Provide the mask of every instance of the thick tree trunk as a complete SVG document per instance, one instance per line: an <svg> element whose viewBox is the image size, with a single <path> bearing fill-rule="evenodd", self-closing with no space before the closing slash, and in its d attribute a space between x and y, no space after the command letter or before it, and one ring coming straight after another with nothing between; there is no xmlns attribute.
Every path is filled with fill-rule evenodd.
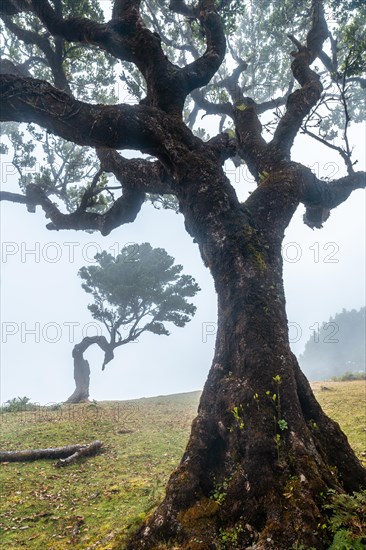
<svg viewBox="0 0 366 550"><path fill-rule="evenodd" d="M324 523L324 499L329 489L352 491L366 485L366 474L337 424L325 415L318 404L290 349L282 276L281 244L284 230L297 205L283 185L280 197L273 181L270 188L263 187L260 198L247 201L247 209L236 223L229 217L215 221L216 229L210 226L210 217L203 212L198 216L187 212L186 223L192 234L196 230L201 249L214 277L218 300L218 329L215 356L202 396L197 417L193 424L190 440L180 465L172 475L168 484L165 498L151 518L129 542L128 550L171 548L188 549L214 549L222 547L224 538L227 549L242 549L246 548L288 550L298 543L307 547L324 548L320 526ZM201 236L204 222L208 233L214 237L208 244ZM271 210L278 218L270 220L265 203L273 205Z"/></svg>

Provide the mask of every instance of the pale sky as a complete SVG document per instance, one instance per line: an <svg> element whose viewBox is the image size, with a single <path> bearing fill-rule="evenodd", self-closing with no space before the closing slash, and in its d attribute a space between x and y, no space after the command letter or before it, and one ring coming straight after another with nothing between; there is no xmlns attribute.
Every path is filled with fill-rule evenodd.
<svg viewBox="0 0 366 550"><path fill-rule="evenodd" d="M195 277L202 290L194 300L198 310L194 319L183 329L172 326L170 337L143 334L138 343L133 343L116 350L116 358L101 373L102 353L97 349L90 348L86 356L91 366L91 397L100 400L115 399L119 400L184 392L202 389L212 361L215 340L216 298L211 277L200 258L197 247L185 230L182 216L168 211L158 211L146 204L134 223L120 227L107 237L75 231L50 232L45 227L47 221L39 207L36 214L29 214L23 205L1 203L1 402L17 396L26 396L42 404L64 401L74 390L72 347L87 334L95 334L95 323L86 307L91 298L82 289L77 273L80 267L91 263L96 252L104 249L112 253L130 243L150 242L153 247L164 247L184 268L184 272ZM284 245L285 283L290 334L294 351L299 354L316 326L343 309L359 309L365 302L365 192L358 189L348 201L332 212L323 229L312 231L302 223L303 207L299 208L286 234ZM340 177L344 174L343 164L335 154L304 137L298 137L293 150L293 158L313 167L319 176ZM234 173L228 164L226 168L240 196L243 200L254 186L244 166ZM365 127L359 127L351 131L351 140L356 145L355 158L359 159L357 170L365 169L364 147ZM3 190L17 191L15 180L9 173L10 167L3 162L1 180Z"/></svg>

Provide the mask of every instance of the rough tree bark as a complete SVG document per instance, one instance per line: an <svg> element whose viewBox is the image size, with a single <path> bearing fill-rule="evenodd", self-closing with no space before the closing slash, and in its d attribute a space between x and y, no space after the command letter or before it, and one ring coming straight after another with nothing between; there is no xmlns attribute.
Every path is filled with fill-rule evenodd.
<svg viewBox="0 0 366 550"><path fill-rule="evenodd" d="M365 187L365 173L349 171L348 176L327 183L319 179L309 169L290 160L291 147L303 121L322 96L321 79L310 67L321 52L327 32L321 0L312 0L312 18L305 44L290 36L294 46L292 70L299 87L287 96L286 108L270 143L262 138L258 104L241 94L239 103L225 104L225 113L235 121L236 139L222 133L206 143L194 136L181 119L184 100L190 92L208 83L220 66L225 54L225 38L214 0L198 0L196 7L186 6L182 0L171 2L172 10L198 18L206 35L206 52L182 69L171 63L160 47L160 36L147 30L139 16L139 0L115 0L112 21L104 25L77 18L66 20L56 16L49 2L30 0L26 2L3 2L6 15L32 8L51 34L102 48L119 59L134 62L146 79L147 95L138 106L105 106L84 104L45 82L12 74L0 76L3 105L1 119L37 123L60 136L82 145L97 147L101 154L103 170L113 172L122 184L123 194L105 214L88 211L83 201L73 214L63 214L37 186L28 186L26 204L40 204L51 221L49 229L99 229L104 236L118 226L137 217L145 192L175 194L189 234L194 238L213 277L218 297L218 328L215 355L186 451L180 464L169 480L163 502L127 544L129 550L174 548L209 550L217 548L222 532L235 532L237 541L232 548L246 548L287 550L297 545L320 548L326 547L318 526L326 520L322 502L329 489L350 492L366 486L366 474L338 425L322 412L290 349L283 287L281 245L286 228L300 202L306 206L305 224L320 228L331 210L347 199L353 190ZM237 154L245 161L259 186L242 205L221 168L224 160ZM122 160L112 148L134 148L158 158L158 164L139 159ZM89 367L82 363L81 387L85 388ZM0 199L24 202L24 197L0 195Z"/></svg>
<svg viewBox="0 0 366 550"><path fill-rule="evenodd" d="M203 209L199 213L197 207L193 221L191 211L186 213L190 231L199 242L204 225L209 235L216 235L213 241L201 243L205 258L212 271L218 296L219 320L215 356L201 399L198 414L193 424L189 443L180 465L170 478L165 498L146 525L142 527L128 545L128 549L159 549L162 541L169 541L168 548L193 549L217 549L220 530L237 530L237 541L231 548L246 548L287 550L297 543L307 547L324 548L319 527L325 517L322 508L327 490L353 491L365 486L366 474L337 424L325 415L316 401L309 384L300 370L289 344L282 274L281 245L285 229L297 206L303 176L301 167L288 163L287 167L275 171L247 203L242 215L238 214L235 223L223 217L219 233L206 223L209 211L217 211L212 199L212 186L223 201L222 184L218 177L211 179Z"/></svg>

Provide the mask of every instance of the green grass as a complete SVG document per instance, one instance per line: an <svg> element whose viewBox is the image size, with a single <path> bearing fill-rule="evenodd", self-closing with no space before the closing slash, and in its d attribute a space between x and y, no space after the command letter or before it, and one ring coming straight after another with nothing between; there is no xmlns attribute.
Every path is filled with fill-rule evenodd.
<svg viewBox="0 0 366 550"><path fill-rule="evenodd" d="M54 461L46 460L33 462L0 464L2 495L0 517L2 527L1 548L63 549L67 548L109 550L119 548L125 534L154 508L163 495L165 486L170 474L181 458L189 435L191 422L195 415L200 393L193 393L124 402L104 402L97 405L66 405L55 411L36 410L1 414L1 448L9 450L60 446L75 443L84 443L99 439L103 441L105 449L102 454L82 460L65 468L54 468ZM327 413L340 423L360 458L365 451L365 383L357 382L330 382L314 384L316 395ZM326 386L329 390L321 390L321 385Z"/></svg>
<svg viewBox="0 0 366 550"><path fill-rule="evenodd" d="M86 404L65 406L56 411L31 411L16 413L4 413L1 417L1 448L8 450L61 446L77 442L84 443L97 439L102 439L106 451L95 457L82 460L68 467L57 469L50 460L22 463L1 464L1 490L2 494L0 518L2 525L1 548L41 548L112 549L127 527L142 518L162 497L164 488L170 474L181 458L189 435L191 422L196 412L200 392L195 393L125 402L103 402L96 406Z"/></svg>
<svg viewBox="0 0 366 550"><path fill-rule="evenodd" d="M340 382L328 381L326 382L314 382L312 386L315 396L326 413L339 424L347 436L350 444L366 468L366 385L365 381L356 381Z"/></svg>

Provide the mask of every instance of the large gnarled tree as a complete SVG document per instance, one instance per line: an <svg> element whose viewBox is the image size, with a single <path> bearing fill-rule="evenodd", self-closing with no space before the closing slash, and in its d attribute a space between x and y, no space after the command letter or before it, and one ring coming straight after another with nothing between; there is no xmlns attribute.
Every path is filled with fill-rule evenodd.
<svg viewBox="0 0 366 550"><path fill-rule="evenodd" d="M38 41L35 48L51 69L42 79L35 79L36 53L29 62L10 58L13 50L7 49L1 71L1 120L39 124L49 132L78 145L95 147L100 163L99 169L66 214L50 199L47 186L31 180L25 187L25 196L4 191L0 198L27 204L29 209L40 204L50 221L47 227L54 230L69 229L99 230L103 235L135 219L147 195L176 198L188 231L198 244L203 260L214 278L218 299L218 329L215 354L186 452L169 481L163 502L130 542L130 550L161 548L216 548L221 532L233 529L239 547L287 549L297 545L320 548L327 545L319 526L324 522L323 498L328 489L351 492L366 486L366 473L337 424L322 412L290 349L283 287L281 248L284 232L300 203L306 206L304 221L310 228L321 228L330 211L346 200L354 190L365 187L365 172L355 172L347 132L351 116L352 100L366 84L361 74L363 59L362 37L358 36L357 13L340 40L327 25L322 0L281 3L281 9L267 1L250 2L254 14L242 13L241 3L222 0L171 1L168 12L165 1L114 0L111 20L106 23L65 10L60 0L3 0L1 10L5 25L21 42ZM96 104L82 99L68 83L60 48L64 44L93 48L124 64L124 78L141 98L138 104ZM291 70L286 88L277 98L273 92L256 94L256 79L264 79L261 39L256 4L277 21L263 18L269 34L285 21L292 27L282 49L293 43ZM290 159L294 139L301 130L341 153L348 175L332 181L323 181L305 166ZM245 162L259 186L242 205L222 166L228 158ZM204 141L202 131L191 131L200 110L221 116L221 129L227 120L233 129ZM321 107L331 101L338 101L335 113L343 123L344 145L333 144ZM284 78L291 61L272 46L267 49L268 67ZM265 140L260 115L275 108L276 118L270 137ZM156 159L126 159L116 150L135 149ZM233 39L234 19L254 43L250 52L247 37ZM340 2L331 0L326 3L331 15L345 16ZM101 178L102 173L113 173L119 182L117 191ZM362 3L348 0L348 8L363 10ZM223 487L219 503L210 497ZM29 21L37 22L36 30L29 31ZM321 69L311 68L316 60Z"/></svg>

